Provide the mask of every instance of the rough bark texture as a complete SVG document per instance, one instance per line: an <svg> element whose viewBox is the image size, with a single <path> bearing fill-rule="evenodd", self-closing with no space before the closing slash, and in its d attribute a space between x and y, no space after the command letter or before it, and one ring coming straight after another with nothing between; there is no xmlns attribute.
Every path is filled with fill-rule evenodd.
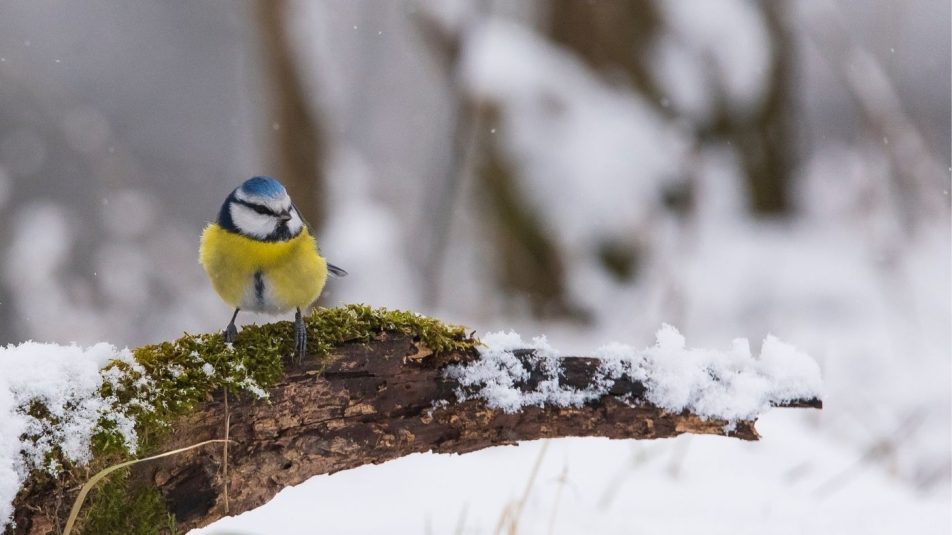
<svg viewBox="0 0 952 535"><path fill-rule="evenodd" d="M724 432L724 421L704 420L692 414L671 414L643 402L644 385L623 377L616 381L604 398L580 408L530 408L511 415L488 408L478 400L456 402L456 384L442 373L444 366L476 359L476 352L437 355L406 335L385 335L371 343L343 345L323 368L316 362L288 371L283 381L270 391L270 401L231 400L231 439L228 478L231 515L263 505L284 487L300 483L313 476L386 461L417 452L463 453L518 441L571 436L596 436L623 439L647 439L671 437L686 433L727 435L747 440L759 438L752 422L740 422L732 433ZM155 485L163 495L180 531L209 524L225 514L222 475L222 448L210 446L134 467L131 478L134 485ZM18 535L57 533L57 516L65 513L78 489L36 487L15 502ZM160 449L168 450L223 436L224 419L223 399L211 400L179 423ZM585 388L590 384L598 367L598 359L582 357L565 357L560 375L564 384ZM521 388L532 389L542 377L542 371L535 371ZM820 408L819 400L802 400L791 405Z"/></svg>

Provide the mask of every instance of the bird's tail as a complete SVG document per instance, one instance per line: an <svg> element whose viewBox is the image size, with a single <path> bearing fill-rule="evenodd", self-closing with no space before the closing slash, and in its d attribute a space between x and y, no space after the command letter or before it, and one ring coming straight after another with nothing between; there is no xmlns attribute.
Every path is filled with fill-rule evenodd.
<svg viewBox="0 0 952 535"><path fill-rule="evenodd" d="M341 268L330 263L327 263L327 268L330 274L337 277L343 277L348 275L347 271Z"/></svg>

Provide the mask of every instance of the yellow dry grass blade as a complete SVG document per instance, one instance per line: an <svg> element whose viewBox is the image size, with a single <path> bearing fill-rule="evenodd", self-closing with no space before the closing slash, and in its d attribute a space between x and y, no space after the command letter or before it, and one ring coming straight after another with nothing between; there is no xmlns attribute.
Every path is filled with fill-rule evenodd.
<svg viewBox="0 0 952 535"><path fill-rule="evenodd" d="M141 459L132 460L110 466L97 473L84 484L79 493L72 507L64 530L62 535L70 535L86 497L90 490L100 481L114 471L133 465L140 463L174 455L213 443L227 443L231 441L224 439L213 439Z"/></svg>

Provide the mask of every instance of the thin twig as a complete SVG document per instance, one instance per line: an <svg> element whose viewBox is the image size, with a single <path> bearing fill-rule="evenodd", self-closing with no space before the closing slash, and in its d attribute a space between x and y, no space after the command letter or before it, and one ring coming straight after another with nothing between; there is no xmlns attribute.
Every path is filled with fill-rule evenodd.
<svg viewBox="0 0 952 535"><path fill-rule="evenodd" d="M660 444L653 447L647 447L638 444L634 444L631 450L631 454L628 460L628 470L617 470L614 476L606 486L598 502L598 508L601 510L607 510L611 505L614 499L627 479L631 474L635 470L659 456L666 450Z"/></svg>
<svg viewBox="0 0 952 535"><path fill-rule="evenodd" d="M920 129L906 112L898 92L879 61L852 36L843 13L838 3L828 0L820 4L820 8L806 18L806 35L815 42L838 76L842 79L844 87L874 131L877 137L881 137L885 145L883 153L887 155L894 170L892 174L918 203L913 205L907 201L904 207L908 220L915 216L931 216L945 213L949 205L936 193L939 186L947 181L943 166L928 145Z"/></svg>
<svg viewBox="0 0 952 535"><path fill-rule="evenodd" d="M468 510L468 504L464 503L460 513L455 531L454 530L455 535L462 535L464 532L466 521L467 514Z"/></svg>
<svg viewBox="0 0 952 535"><path fill-rule="evenodd" d="M567 464L563 466L563 470L558 478L558 485L553 506L553 510L550 519L548 535L554 535L556 518L559 508L562 492L567 482L568 467Z"/></svg>
<svg viewBox="0 0 952 535"><path fill-rule="evenodd" d="M511 523L512 511L514 504L509 502L504 508L497 523L494 533L496 535L503 533L503 529L506 525Z"/></svg>
<svg viewBox="0 0 952 535"><path fill-rule="evenodd" d="M519 519L533 487L550 441L546 440L543 445L536 460L526 486L523 494L519 501L514 504L513 511L510 520L510 526L509 535L515 535L517 532Z"/></svg>
<svg viewBox="0 0 952 535"><path fill-rule="evenodd" d="M223 486L224 508L226 514L229 514L229 491L228 468L228 464L229 454L228 450L230 430L230 415L228 399L228 391L226 386L224 392L225 426L223 461Z"/></svg>
<svg viewBox="0 0 952 535"><path fill-rule="evenodd" d="M911 436L913 431L925 420L925 412L916 412L906 418L892 431L870 445L861 456L848 466L819 485L814 491L814 495L824 499L850 481L868 463L876 461L895 452L901 442Z"/></svg>

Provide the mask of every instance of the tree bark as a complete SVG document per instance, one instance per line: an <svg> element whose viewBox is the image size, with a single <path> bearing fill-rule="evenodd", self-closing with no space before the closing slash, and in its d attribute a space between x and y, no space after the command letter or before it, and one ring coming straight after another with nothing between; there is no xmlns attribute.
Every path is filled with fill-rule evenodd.
<svg viewBox="0 0 952 535"><path fill-rule="evenodd" d="M620 439L647 439L671 437L686 433L725 435L751 441L759 438L752 421L739 422L732 432L725 431L725 421L705 420L688 413L672 414L644 402L644 385L623 376L610 386L608 395L579 408L531 407L511 414L491 409L478 399L457 401L458 384L442 372L448 365L468 362L478 357L477 352L436 354L407 335L384 334L371 343L350 343L338 349L329 363L316 362L288 370L283 380L270 391L270 400L232 399L228 466L229 514L234 515L261 506L286 486L298 484L313 476L389 461L415 452L463 453L524 440L576 436L596 436ZM180 532L206 525L225 515L222 448L216 444L132 467L131 484L155 486L161 492ZM31 485L15 502L16 534L55 534L78 489ZM159 449L165 451L224 436L224 411L221 397L209 401L177 424ZM560 361L561 384L581 388L592 385L600 360L586 357L567 357ZM519 387L531 391L543 376L528 350L515 352L532 373ZM790 406L821 408L820 400L798 400Z"/></svg>

